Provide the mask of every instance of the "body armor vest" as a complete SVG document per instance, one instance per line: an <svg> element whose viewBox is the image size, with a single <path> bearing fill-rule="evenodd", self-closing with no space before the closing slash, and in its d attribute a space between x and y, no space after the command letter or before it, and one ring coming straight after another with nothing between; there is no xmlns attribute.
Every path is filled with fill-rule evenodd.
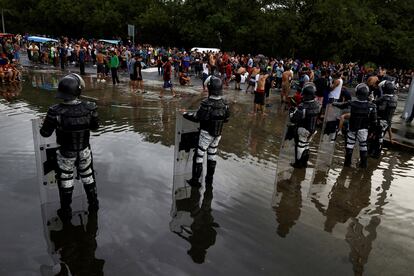
<svg viewBox="0 0 414 276"><path fill-rule="evenodd" d="M297 125L298 127L302 127L306 129L312 134L313 134L316 128L317 119L319 115L320 110L320 106L319 103L314 100L310 101L304 101L298 108L299 114L302 114L302 118L304 113L304 118L301 119L297 121Z"/></svg>
<svg viewBox="0 0 414 276"><path fill-rule="evenodd" d="M49 110L43 126L41 130L42 135L47 136L53 133L54 128L56 128L56 134L57 142L63 151L81 151L89 146L90 131L98 128L97 108L94 103L86 102L80 102L76 104L65 104L63 103L52 106Z"/></svg>
<svg viewBox="0 0 414 276"><path fill-rule="evenodd" d="M378 120L385 120L390 124L391 124L392 118L396 109L397 105L397 97L393 95L385 95L381 97L376 101L377 108L377 112Z"/></svg>
<svg viewBox="0 0 414 276"><path fill-rule="evenodd" d="M228 106L223 99L215 99L207 98L201 102L201 106L199 112L198 110L197 116L200 121L200 128L208 132L211 136L216 137L221 135L224 123L227 122L229 115L229 110Z"/></svg>
<svg viewBox="0 0 414 276"><path fill-rule="evenodd" d="M372 113L376 113L376 109L375 106L367 101L352 101L350 104L350 109L351 115L349 121L349 127L350 131L357 131L361 129L368 129L370 126Z"/></svg>

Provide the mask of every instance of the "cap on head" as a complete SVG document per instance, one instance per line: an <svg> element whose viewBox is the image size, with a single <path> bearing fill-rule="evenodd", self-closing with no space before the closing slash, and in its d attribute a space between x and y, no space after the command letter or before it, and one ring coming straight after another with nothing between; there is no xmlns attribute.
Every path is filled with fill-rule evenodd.
<svg viewBox="0 0 414 276"><path fill-rule="evenodd" d="M86 88L85 87L85 83L82 77L77 74L73 73L67 75L60 80L58 86L58 90L55 98L59 98L65 100L73 100L77 98L81 93L82 89Z"/></svg>
<svg viewBox="0 0 414 276"><path fill-rule="evenodd" d="M369 86L364 83L360 83L355 87L355 91L357 99L361 101L365 101L368 100L369 94Z"/></svg>
<svg viewBox="0 0 414 276"><path fill-rule="evenodd" d="M222 89L222 83L221 79L215 76L211 76L209 81L207 85L209 95L214 96L220 96L223 94Z"/></svg>

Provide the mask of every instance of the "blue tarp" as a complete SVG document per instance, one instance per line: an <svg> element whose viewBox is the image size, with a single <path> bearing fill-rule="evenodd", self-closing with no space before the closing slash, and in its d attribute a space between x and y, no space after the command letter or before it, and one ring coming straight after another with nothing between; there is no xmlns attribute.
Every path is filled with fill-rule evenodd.
<svg viewBox="0 0 414 276"><path fill-rule="evenodd" d="M41 43L54 42L58 42L58 40L44 37L32 36L30 36L26 39L29 41L31 41Z"/></svg>
<svg viewBox="0 0 414 276"><path fill-rule="evenodd" d="M105 43L118 45L120 42L120 40L114 40L100 39L99 42L103 42Z"/></svg>

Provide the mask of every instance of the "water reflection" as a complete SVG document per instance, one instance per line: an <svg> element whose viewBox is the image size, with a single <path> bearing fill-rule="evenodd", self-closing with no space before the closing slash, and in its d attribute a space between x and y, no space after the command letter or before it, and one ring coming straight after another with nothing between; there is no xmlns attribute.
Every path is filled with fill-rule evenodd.
<svg viewBox="0 0 414 276"><path fill-rule="evenodd" d="M357 216L363 208L367 207L370 203L369 199L371 194L371 180L372 171L366 170L357 170L344 167L338 177L336 182L332 188L330 193L331 197L327 209L323 212L326 217L324 227L324 231L331 232L337 223L345 223L349 218Z"/></svg>
<svg viewBox="0 0 414 276"><path fill-rule="evenodd" d="M29 79L31 84L33 88L37 88L45 90L57 90L59 79L62 77L55 74L49 73L43 73L41 74L36 74L30 75Z"/></svg>
<svg viewBox="0 0 414 276"><path fill-rule="evenodd" d="M277 182L276 193L276 207L274 208L276 215L276 219L278 223L277 232L278 235L283 238L287 236L289 232L299 218L301 213L302 201L301 187L306 175L306 169L294 169L291 175L290 179L285 180Z"/></svg>
<svg viewBox="0 0 414 276"><path fill-rule="evenodd" d="M19 82L13 82L15 83L4 84L0 85L0 93L3 98L8 102L10 102L14 100L20 96L22 89L22 84Z"/></svg>
<svg viewBox="0 0 414 276"><path fill-rule="evenodd" d="M357 276L363 275L364 267L368 260L369 255L372 249L372 245L374 241L377 237L377 232L376 230L381 221L378 216L373 216L370 220L367 226L364 227L357 218L352 218L347 228L345 239L348 244L350 248L349 259L353 267L354 275ZM363 233L366 229L367 234Z"/></svg>
<svg viewBox="0 0 414 276"><path fill-rule="evenodd" d="M177 214L170 223L170 230L189 243L191 247L187 252L194 262L199 264L204 263L208 249L215 244L217 232L215 228L220 227L213 219L211 205L213 197L213 189L212 185L206 185L202 201L201 200L201 194L199 189L192 187L190 197L176 201Z"/></svg>
<svg viewBox="0 0 414 276"><path fill-rule="evenodd" d="M400 160L395 156L388 156L386 153L381 160L370 159L370 167L365 170L358 170L347 168L342 168L333 186L329 193L324 193L325 196L329 196L329 201L327 205L323 204L324 199L321 195L323 190L314 190L311 200L315 206L325 218L324 230L331 233L337 223L343 224L349 221L346 231L345 240L350 248L349 258L355 275L363 275L364 267L367 263L374 242L377 237L377 229L380 224L384 206L388 203L388 191L394 178L394 171L398 164L398 160L404 164L406 160ZM320 186L326 188L327 180L332 175L320 173L315 178L315 183ZM382 180L381 185L377 187L372 187L379 177L376 172L382 171ZM375 197L371 197L372 191L378 191ZM387 164L386 168L383 164Z"/></svg>
<svg viewBox="0 0 414 276"><path fill-rule="evenodd" d="M240 275L268 274L280 268L292 271L292 265L297 264L296 274L330 275L326 270L317 270L328 262L338 270L338 274L349 275L352 267L356 274L364 272L374 275L390 272L399 267L403 275L409 275L408 271L412 269L412 254L401 254L401 258L407 266L397 266L402 263L391 259L387 267L378 265L390 254L409 252L412 245L412 236L409 232L412 221L411 182L413 162L409 154L386 151L379 164L370 159L368 173L342 170L342 154L337 152L334 159L341 159L327 172L317 172L314 183L319 183L321 188L306 199L304 171L296 170L288 183L282 183L277 187L278 203L273 213L268 207L273 187L271 180L280 146L280 137L287 114L272 108L268 117L250 117L246 115L251 109L251 95L238 94L237 102L232 105L232 118L225 129L220 147L222 159L217 179L225 179L230 185L216 186L217 213L211 214L211 202L197 190L191 192L191 200L179 204L184 216L174 229L182 239L178 239L165 227L166 211L170 205L168 174L173 170L170 161L174 139L174 121L176 109L183 107L189 109L198 105L201 96L187 96L177 100L157 100L158 91L150 91L145 95L126 92L123 86L113 90L111 86L96 85L91 77L84 96L97 99L103 123L102 129L92 138L95 145L102 177L103 202L114 199L113 186L123 179L117 197L124 198L136 190L143 194L142 200L157 198L156 205L137 203L142 212L136 212L136 223L148 222L148 212L154 219L145 227L135 227L128 218L119 218L116 211L110 219L99 218L105 227L105 233L116 233L116 240L102 234L98 241L111 246L100 246L98 256L103 255L106 261L104 267L106 274L148 275L152 273L136 273L141 262L155 274L190 274L199 275L230 274L234 269L216 270L233 255ZM2 99L0 107L7 107L14 110L1 111L6 145L3 145L4 165L13 168L4 173L3 179L17 179L12 184L2 186L6 190L4 204L9 207L11 198L21 198L22 190L33 199L36 191L28 190L22 179L34 177L30 127L26 122L28 116L8 117L21 109L20 103L24 103L37 116L46 112L47 108L56 102L53 91L33 88L31 80L23 83L23 91L10 98L11 104ZM63 232L71 240L81 232L93 249L97 234L86 230L92 219L83 214L83 231L78 223L73 223L71 227L54 229L53 239L61 249ZM30 241L4 237L5 248L23 248L33 241L40 243L30 254L36 258L45 254L39 236L31 232ZM157 177L147 176L145 166L136 157L149 155L161 164ZM296 242L313 244L316 252L312 262ZM222 244L217 238L223 238L213 215L231 232ZM249 262L240 262L244 255L233 250L234 244L244 252L258 252ZM103 261L93 255L92 250L83 249L90 264L103 265ZM151 178L148 185L128 180L131 171L138 177ZM70 270L70 259L61 260L62 248L56 255L56 262ZM9 216L23 217L35 211L25 211L17 209ZM38 263L25 263L23 267L38 270ZM6 233L18 228L12 219ZM128 207L129 201L119 201L121 209ZM293 262L274 262L284 256ZM277 236L291 238L282 240L272 235L277 227ZM205 264L201 266L187 265L193 261ZM36 83L51 80L47 77L37 79ZM119 219L122 223L107 223L113 219ZM177 247L186 249L177 255ZM18 257L13 256L17 268ZM156 236L158 242L148 238ZM119 225L125 226L120 233ZM129 261L139 256L135 262ZM118 254L113 254L114 247Z"/></svg>
<svg viewBox="0 0 414 276"><path fill-rule="evenodd" d="M79 211L74 213L71 221L63 223L58 217L53 217L46 222L47 230L46 236L50 245L50 253L53 257L56 264L53 266L41 266L41 272L43 276L50 275L103 275L104 260L96 258L95 253L97 246L96 240L98 229L98 212Z"/></svg>
<svg viewBox="0 0 414 276"><path fill-rule="evenodd" d="M372 249L372 245L377 237L377 228L381 222L381 215L383 215L383 209L387 201L387 193L391 186L391 183L394 178L393 175L393 171L397 164L397 158L395 157L386 157L383 159L387 159L388 167L382 169L383 179L381 186L376 189L380 191L376 197L377 201L372 205L376 206L368 214L369 222L365 227L359 218L352 218L347 228L345 239L350 248L349 260L352 264L354 273L356 276L363 275L365 265L367 264L369 255ZM377 165L380 165L378 161Z"/></svg>

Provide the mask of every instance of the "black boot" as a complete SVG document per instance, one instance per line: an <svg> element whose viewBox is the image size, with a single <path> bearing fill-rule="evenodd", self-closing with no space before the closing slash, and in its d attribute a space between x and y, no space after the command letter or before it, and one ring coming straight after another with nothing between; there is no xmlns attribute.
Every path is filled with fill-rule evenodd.
<svg viewBox="0 0 414 276"><path fill-rule="evenodd" d="M352 163L352 157L353 149L350 149L346 148L346 152L345 157L344 167L350 167Z"/></svg>
<svg viewBox="0 0 414 276"><path fill-rule="evenodd" d="M207 173L205 179L206 185L211 185L213 182L213 175L214 175L217 162L216 161L208 160L207 163Z"/></svg>
<svg viewBox="0 0 414 276"><path fill-rule="evenodd" d="M362 168L367 168L367 151L360 151L360 162L359 167Z"/></svg>
<svg viewBox="0 0 414 276"><path fill-rule="evenodd" d="M97 211L99 208L99 202L97 197L97 193L96 184L94 181L92 184L84 184L84 189L88 200L89 208L88 206L89 211Z"/></svg>
<svg viewBox="0 0 414 276"><path fill-rule="evenodd" d="M300 161L302 165L302 168L306 168L307 166L307 165L309 158L309 150L305 150L303 153L301 158Z"/></svg>
<svg viewBox="0 0 414 276"><path fill-rule="evenodd" d="M297 153L298 149L298 148L295 144L295 161L294 163L290 163L291 166L295 168L301 168L303 167L302 162L303 153L300 159L297 159L298 151ZM296 143L297 143L296 139L295 142Z"/></svg>
<svg viewBox="0 0 414 276"><path fill-rule="evenodd" d="M202 172L202 163L194 163L193 166L192 174L192 178L189 180L187 180L187 182L190 186L198 188L201 187L201 184L199 180L201 176Z"/></svg>
<svg viewBox="0 0 414 276"><path fill-rule="evenodd" d="M62 188L59 188L59 192L61 208L57 210L57 213L61 220L64 222L70 221L72 217L72 211L71 207L72 199L73 187L67 188Z"/></svg>
<svg viewBox="0 0 414 276"><path fill-rule="evenodd" d="M295 168L303 168L303 166L300 158L299 160L297 159L296 158L294 163L290 163L291 166Z"/></svg>

